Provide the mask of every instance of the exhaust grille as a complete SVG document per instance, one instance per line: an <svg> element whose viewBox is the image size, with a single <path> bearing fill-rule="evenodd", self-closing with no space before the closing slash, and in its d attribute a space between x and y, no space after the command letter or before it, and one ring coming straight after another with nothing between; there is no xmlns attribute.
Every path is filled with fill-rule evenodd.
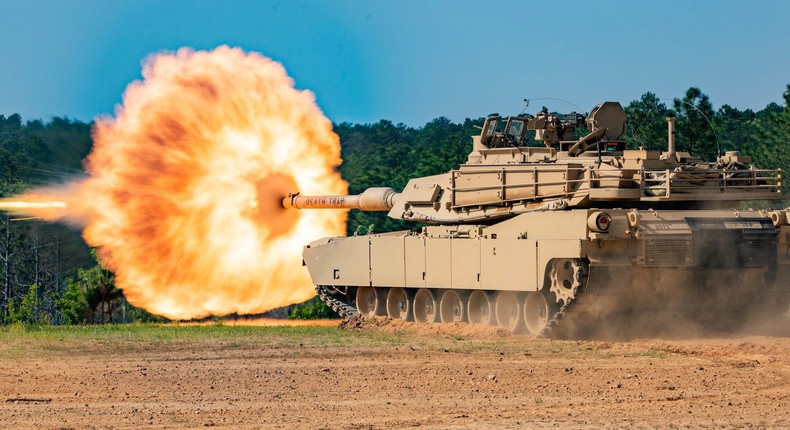
<svg viewBox="0 0 790 430"><path fill-rule="evenodd" d="M765 238L750 238L746 237L739 247L739 253L742 257L743 263L745 267L756 267L777 264L777 246L775 237Z"/></svg>
<svg viewBox="0 0 790 430"><path fill-rule="evenodd" d="M695 266L709 268L726 268L771 266L777 264L777 234L776 229L769 219L759 218L685 218L693 232Z"/></svg>
<svg viewBox="0 0 790 430"><path fill-rule="evenodd" d="M693 265L693 249L691 237L687 235L681 236L670 236L648 237L643 241L644 247L643 251L645 267L687 267Z"/></svg>

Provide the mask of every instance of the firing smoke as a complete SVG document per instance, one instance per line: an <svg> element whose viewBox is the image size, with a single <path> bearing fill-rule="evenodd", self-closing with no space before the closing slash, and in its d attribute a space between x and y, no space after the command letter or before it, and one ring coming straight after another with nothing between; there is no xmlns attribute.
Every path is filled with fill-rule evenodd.
<svg viewBox="0 0 790 430"><path fill-rule="evenodd" d="M300 191L306 194L346 194L347 185L334 170L339 163L339 140L309 92L297 90L281 65L261 55L223 46L209 52L186 49L150 57L144 62L143 80L129 85L114 118L99 118L93 131L94 147L86 162L88 178L56 189L40 189L18 199L36 202L61 202L56 206L26 208L25 213L82 224L86 241L99 249L100 262L115 272L116 281L130 303L165 317L183 319L235 313L257 313L306 300L315 294L306 271L300 268L302 246L314 238L344 234L346 211L299 211L283 209L279 201L289 192Z"/></svg>

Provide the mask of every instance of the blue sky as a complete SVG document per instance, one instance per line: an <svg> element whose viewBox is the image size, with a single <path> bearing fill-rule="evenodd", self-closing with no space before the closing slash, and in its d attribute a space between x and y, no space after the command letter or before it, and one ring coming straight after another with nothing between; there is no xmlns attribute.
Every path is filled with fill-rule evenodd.
<svg viewBox="0 0 790 430"><path fill-rule="evenodd" d="M689 86L697 86L710 96L716 108L726 103L742 109L760 109L770 102L780 103L790 75L790 0L728 1L500 1L264 1L186 1L0 0L0 114L19 113L26 119L67 116L88 122L97 115L111 114L128 83L140 78L141 62L148 54L184 47L209 49L225 44L261 53L283 63L299 88L312 90L325 113L333 122L374 122L383 118L417 127L440 115L455 120L495 113L520 113L524 99L552 98L567 100L586 111L602 100L629 102L649 90L668 100L681 96ZM533 100L530 113L544 105L558 111L574 111L574 105L551 100Z"/></svg>

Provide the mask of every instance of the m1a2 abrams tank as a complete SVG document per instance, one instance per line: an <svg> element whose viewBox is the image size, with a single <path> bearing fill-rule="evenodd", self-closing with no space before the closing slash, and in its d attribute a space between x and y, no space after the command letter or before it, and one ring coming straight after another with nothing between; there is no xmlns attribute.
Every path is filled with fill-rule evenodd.
<svg viewBox="0 0 790 430"><path fill-rule="evenodd" d="M420 230L319 239L304 247L303 260L322 299L342 315L381 315L423 323L464 321L475 324L492 324L516 332L546 335L577 313L596 316L612 307L636 314L642 309L673 307L704 322L725 323L736 321L755 305L780 314L787 309L790 260L790 210L734 210L739 202L782 199L781 171L753 168L749 157L731 151L710 163L675 149L674 118L668 118L668 151L625 149L626 114L618 102L604 102L587 114L487 117L466 162L457 169L437 175L412 179L400 193L390 188L371 188L356 196L289 196L282 201L286 209L349 208L370 211L388 211L390 217L425 224ZM544 147L526 147L526 133L532 131ZM590 133L578 139L573 136L585 123Z"/></svg>

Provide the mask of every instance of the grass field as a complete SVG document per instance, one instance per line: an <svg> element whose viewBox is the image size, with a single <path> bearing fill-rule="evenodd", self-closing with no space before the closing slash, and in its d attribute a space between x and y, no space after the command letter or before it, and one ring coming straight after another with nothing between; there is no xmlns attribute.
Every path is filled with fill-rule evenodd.
<svg viewBox="0 0 790 430"><path fill-rule="evenodd" d="M66 353L80 354L90 350L92 346L106 353L125 353L140 349L160 349L172 351L185 347L200 344L215 351L238 348L253 348L257 346L271 348L299 346L306 347L361 346L373 347L400 344L402 336L377 333L357 333L341 330L333 326L260 326L226 325L221 323L183 324L123 324L60 326L31 326L13 325L0 328L0 358L33 356L38 357L51 356L56 357Z"/></svg>
<svg viewBox="0 0 790 430"><path fill-rule="evenodd" d="M388 348L407 347L413 349L471 353L476 351L510 353L527 350L566 354L583 351L587 354L594 354L601 349L599 341L555 341L507 335L492 328L468 329L455 334L452 329L429 333L410 327L386 331L372 330L344 330L337 327L338 321L327 321L321 324L306 324L290 320L290 323L269 325L253 324L226 324L222 322L194 323L164 323L57 326L33 326L13 325L0 327L0 358L32 356L60 356L65 353L79 354L91 350L91 346L103 349L105 353L125 353L140 349L159 349L173 351L198 343L214 350L262 347L260 348ZM650 356L655 354L649 350L630 352L635 356ZM609 350L602 350L601 354L608 354Z"/></svg>

